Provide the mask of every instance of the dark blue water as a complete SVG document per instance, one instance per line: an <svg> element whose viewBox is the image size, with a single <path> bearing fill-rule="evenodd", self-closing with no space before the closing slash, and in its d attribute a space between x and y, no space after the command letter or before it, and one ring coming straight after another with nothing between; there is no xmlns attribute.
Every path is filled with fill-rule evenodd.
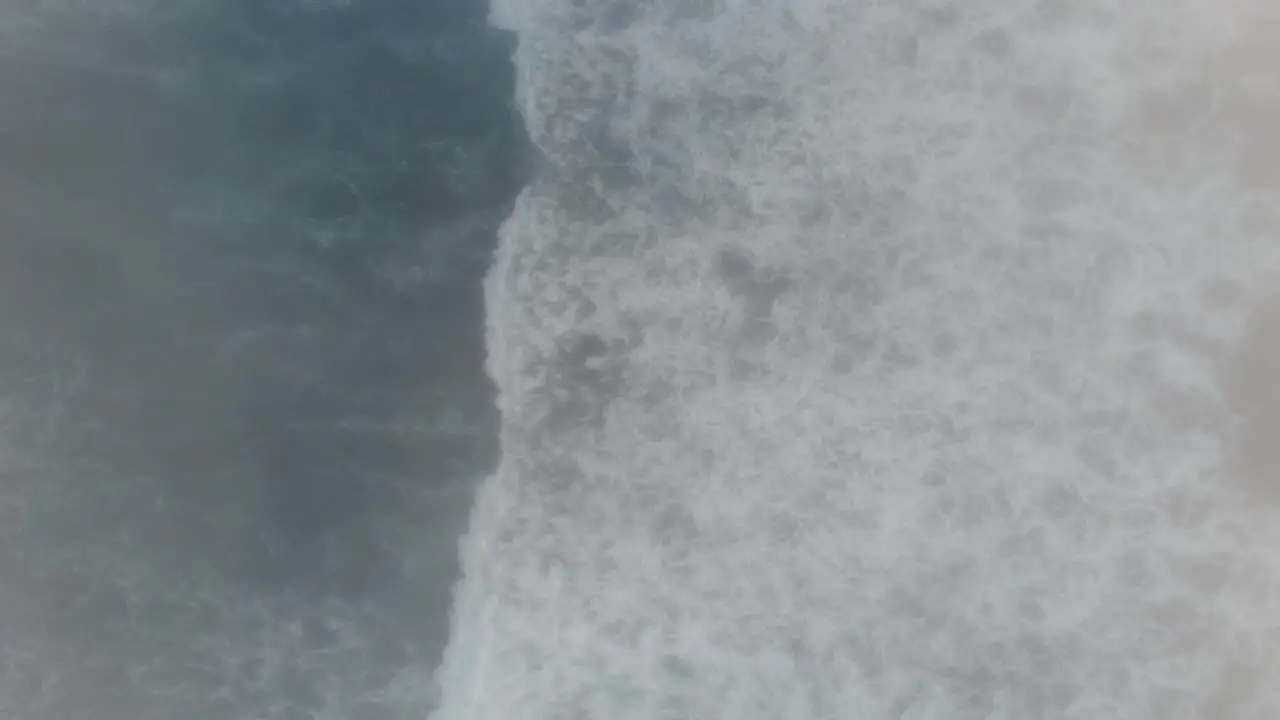
<svg viewBox="0 0 1280 720"><path fill-rule="evenodd" d="M433 697L426 683L444 645L458 536L465 530L471 488L496 462L497 419L484 370L482 279L501 223L527 177L529 154L512 103L511 37L486 26L483 2L231 0L158 4L113 0L84 10L0 9L0 400L0 541L0 716L30 718L395 718L425 716Z"/></svg>

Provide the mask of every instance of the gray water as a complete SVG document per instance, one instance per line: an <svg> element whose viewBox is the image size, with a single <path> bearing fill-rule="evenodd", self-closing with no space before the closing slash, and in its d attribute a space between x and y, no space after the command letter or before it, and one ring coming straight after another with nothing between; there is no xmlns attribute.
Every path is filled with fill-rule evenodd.
<svg viewBox="0 0 1280 720"><path fill-rule="evenodd" d="M465 529L473 485L495 463L497 424L484 358L482 279L497 231L524 179L527 153L512 98L511 36L487 26L483 2L328 2L240 0L172 3L115 0L87 5L37 3L0 8L0 564L0 717L40 720L182 718L421 718L434 702L428 681L444 645L459 536Z"/></svg>

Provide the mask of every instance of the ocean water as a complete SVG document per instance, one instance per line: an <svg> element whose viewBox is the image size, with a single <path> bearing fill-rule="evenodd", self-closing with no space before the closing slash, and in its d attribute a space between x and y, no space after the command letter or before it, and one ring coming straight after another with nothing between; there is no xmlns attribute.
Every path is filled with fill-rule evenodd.
<svg viewBox="0 0 1280 720"><path fill-rule="evenodd" d="M458 578L458 537L466 528L474 485L496 465L498 423L493 386L484 373L482 284L501 224L528 175L528 142L513 105L512 35L488 26L482 2L185 1L9 2L0 7L0 506L0 717L39 720L167 720L404 719L425 717L437 703L430 681L446 641L451 588Z"/></svg>
<svg viewBox="0 0 1280 720"><path fill-rule="evenodd" d="M397 2L390 0L42 1L0 9L0 608L0 716L43 719L763 719L1021 720L1025 718L1271 719L1280 716L1280 481L1278 447L1280 106L1279 14L1259 0L871 2L752 0Z"/></svg>
<svg viewBox="0 0 1280 720"><path fill-rule="evenodd" d="M467 537L437 720L536 718L930 719L1280 718L1280 529L1277 519L1276 289L1280 81L1274 39L1280 16L1262 2L718 0L611 2L494 0L490 21L518 36L516 101L543 162L502 228L496 260L486 280L488 369L500 392L501 463L481 487Z"/></svg>

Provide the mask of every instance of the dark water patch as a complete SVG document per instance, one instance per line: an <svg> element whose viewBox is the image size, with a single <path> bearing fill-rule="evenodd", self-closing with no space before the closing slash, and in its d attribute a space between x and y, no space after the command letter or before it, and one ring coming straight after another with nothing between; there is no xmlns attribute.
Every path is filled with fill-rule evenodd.
<svg viewBox="0 0 1280 720"><path fill-rule="evenodd" d="M34 456L28 468L0 474L0 503L29 500L44 520L23 525L0 558L0 586L11 576L10 555L49 571L46 592L71 604L50 603L49 626L28 629L80 649L56 711L70 717L110 705L99 717L268 717L272 697L291 699L296 714L318 711L339 679L353 699L408 663L434 663L446 637L449 589L457 577L456 540L466 523L470 486L497 461L497 416L484 366L483 279L499 227L531 167L521 124L512 107L511 37L485 27L481 2L356 2L330 8L300 1L174 4L156 15L106 15L98 22L69 13L50 27L48 44L31 40L0 51L0 89L11 102L0 117L0 377L23 416L6 431ZM299 607L340 614L369 646L321 673L299 654L291 673L218 706L211 698L240 680L209 674L205 643L236 650L233 629L265 601L283 622ZM158 662L172 671L99 682L93 668ZM186 608L180 614L134 617L147 603ZM401 717L388 708L362 707L360 717ZM63 637L59 618L76 618L78 638ZM174 640L163 651L146 639L160 634ZM84 600L114 597L95 609Z"/></svg>

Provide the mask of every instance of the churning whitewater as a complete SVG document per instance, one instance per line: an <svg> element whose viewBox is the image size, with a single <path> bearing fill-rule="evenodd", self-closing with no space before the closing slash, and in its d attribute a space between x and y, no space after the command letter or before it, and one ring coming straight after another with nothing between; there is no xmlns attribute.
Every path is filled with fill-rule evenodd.
<svg viewBox="0 0 1280 720"><path fill-rule="evenodd" d="M1277 149L1268 136L1280 112L1272 38L1280 17L1259 2L982 0L961 3L734 0L653 3L496 0L491 21L519 34L517 103L543 159L538 180L520 196L487 280L489 372L500 388L503 460L479 494L464 552L436 720L603 718L1219 719L1280 717L1280 529L1275 478L1259 465L1269 412L1249 405L1249 371L1268 366L1264 306L1277 274Z"/></svg>

